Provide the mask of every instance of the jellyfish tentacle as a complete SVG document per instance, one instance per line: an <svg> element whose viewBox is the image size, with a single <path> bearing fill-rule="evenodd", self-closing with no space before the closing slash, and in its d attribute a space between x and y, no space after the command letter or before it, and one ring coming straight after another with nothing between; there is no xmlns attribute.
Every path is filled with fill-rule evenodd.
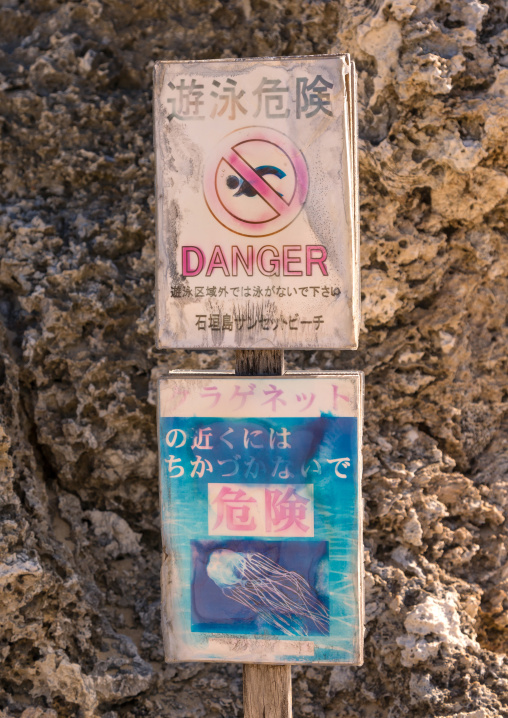
<svg viewBox="0 0 508 718"><path fill-rule="evenodd" d="M309 629L302 618L314 624L318 632L327 635L329 628L329 616L328 609L317 597L309 584L300 574L286 569L262 554L234 552L226 549L220 549L211 554L207 568L208 575L219 587L226 596L255 612L262 621L288 635L308 636Z"/></svg>

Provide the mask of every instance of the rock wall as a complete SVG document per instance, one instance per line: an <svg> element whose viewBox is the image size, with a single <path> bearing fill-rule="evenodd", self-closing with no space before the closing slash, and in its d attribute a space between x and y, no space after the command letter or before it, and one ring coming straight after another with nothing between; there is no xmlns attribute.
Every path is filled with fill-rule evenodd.
<svg viewBox="0 0 508 718"><path fill-rule="evenodd" d="M366 660L361 668L295 668L294 673L294 717L495 718L508 715L508 673L505 656L508 619L506 436L502 431L507 254L502 251L507 229L508 22L503 0L123 0L4 0L0 13L0 84L2 197L0 282L2 314L0 620L0 717L5 718L101 718L237 716L241 714L241 667L233 665L164 664L159 623L159 528L154 394L156 378L170 368L231 368L233 353L157 352L154 348L154 212L150 74L155 59L203 58L351 51L359 67L361 162L363 330L359 352L286 352L290 368L364 369L367 384L365 440Z"/></svg>

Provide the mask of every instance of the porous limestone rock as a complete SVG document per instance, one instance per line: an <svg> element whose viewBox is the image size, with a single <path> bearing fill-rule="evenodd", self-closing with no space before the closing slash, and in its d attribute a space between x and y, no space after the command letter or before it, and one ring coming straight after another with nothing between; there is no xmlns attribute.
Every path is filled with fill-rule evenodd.
<svg viewBox="0 0 508 718"><path fill-rule="evenodd" d="M508 28L506 0L79 0L4 0L0 9L0 159L2 212L0 218L0 376L0 718L232 717L241 715L241 668L234 665L164 664L160 628L160 544L155 413L155 381L170 368L230 368L233 352L157 351L154 347L154 215L151 78L154 60L350 52L358 64L359 88L363 327L359 352L285 352L289 368L362 369L366 375L365 438L366 651L363 667L294 667L294 717L495 718L508 715L507 442L503 421L506 392L506 351L508 95Z"/></svg>

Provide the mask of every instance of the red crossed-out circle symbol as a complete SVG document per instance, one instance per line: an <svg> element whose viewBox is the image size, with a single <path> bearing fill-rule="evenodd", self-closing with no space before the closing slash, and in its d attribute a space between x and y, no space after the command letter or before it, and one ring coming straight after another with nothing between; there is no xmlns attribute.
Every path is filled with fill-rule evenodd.
<svg viewBox="0 0 508 718"><path fill-rule="evenodd" d="M204 193L207 206L217 221L231 231L244 236L259 237L275 234L291 224L300 212L307 196L309 182L307 166L303 154L287 136L273 129L261 127L247 127L227 135L211 153L206 162L204 176Z"/></svg>

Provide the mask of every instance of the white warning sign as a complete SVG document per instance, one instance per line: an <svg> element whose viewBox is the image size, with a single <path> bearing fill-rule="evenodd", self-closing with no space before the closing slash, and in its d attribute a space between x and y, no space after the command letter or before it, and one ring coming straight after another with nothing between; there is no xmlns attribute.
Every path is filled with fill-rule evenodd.
<svg viewBox="0 0 508 718"><path fill-rule="evenodd" d="M356 348L359 312L355 84L355 67L347 55L326 56L226 61L162 62L156 64L154 90L157 203L157 317L159 346L169 348Z"/></svg>

